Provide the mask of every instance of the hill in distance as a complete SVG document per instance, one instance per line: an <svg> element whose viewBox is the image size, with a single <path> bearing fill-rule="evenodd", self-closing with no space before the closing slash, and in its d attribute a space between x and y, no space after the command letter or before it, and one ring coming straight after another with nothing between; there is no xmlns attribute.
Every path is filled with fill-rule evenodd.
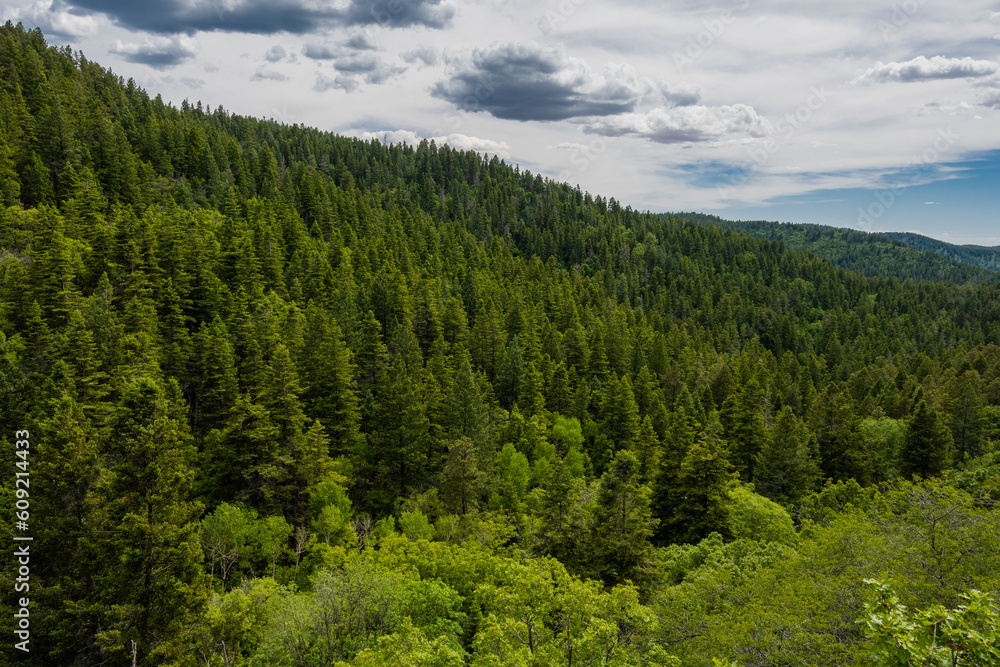
<svg viewBox="0 0 1000 667"><path fill-rule="evenodd" d="M692 212L671 214L679 219L689 220L698 224L714 225L766 239L783 242L788 249L809 252L842 268L868 276L894 277L901 280L940 281L961 283L992 282L1000 280L1000 247L959 246L911 233L875 233L852 229L818 225L764 221L733 221L710 215Z"/></svg>

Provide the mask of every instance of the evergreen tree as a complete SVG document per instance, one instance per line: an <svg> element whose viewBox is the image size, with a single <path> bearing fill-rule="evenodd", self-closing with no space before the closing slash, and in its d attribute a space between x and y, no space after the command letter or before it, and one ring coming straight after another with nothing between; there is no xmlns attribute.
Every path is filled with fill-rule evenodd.
<svg viewBox="0 0 1000 667"><path fill-rule="evenodd" d="M639 412L632 389L631 383L626 375L620 379L612 374L603 386L600 408L601 432L610 439L613 444L615 451L628 447L633 443L639 432Z"/></svg>
<svg viewBox="0 0 1000 667"><path fill-rule="evenodd" d="M784 406L775 420L773 431L756 458L754 486L757 492L766 497L782 502L795 502L804 495L818 478L819 470L809 451L809 434L807 428L795 415L790 406Z"/></svg>
<svg viewBox="0 0 1000 667"><path fill-rule="evenodd" d="M375 408L365 461L365 480L369 485L369 501L374 508L384 511L395 498L402 496L424 475L431 449L428 420L421 397L420 387L415 380L406 374L402 358L396 356L378 391L379 401Z"/></svg>
<svg viewBox="0 0 1000 667"><path fill-rule="evenodd" d="M225 422L236 401L238 390L235 355L229 339L228 332L220 317L216 317L210 325L204 325L200 333L198 342L203 379L199 394L200 400L197 423L203 431L221 427Z"/></svg>
<svg viewBox="0 0 1000 667"><path fill-rule="evenodd" d="M187 630L208 599L198 534L198 520L202 505L191 500L195 450L185 427L179 420L175 385L169 394L153 379L139 377L125 386L120 403L110 422L106 451L108 470L97 491L104 509L101 529L104 536L97 548L102 556L101 571L94 576L96 597L101 601L101 619L94 641L115 662L159 663L177 660L184 654Z"/></svg>
<svg viewBox="0 0 1000 667"><path fill-rule="evenodd" d="M925 478L941 475L948 463L951 435L935 410L929 408L924 400L920 400L916 407L908 424L900 452L900 473L906 476L917 476Z"/></svg>
<svg viewBox="0 0 1000 667"><path fill-rule="evenodd" d="M724 430L724 436L732 453L730 458L743 480L752 482L755 478L754 467L759 454L767 447L770 436L769 429L765 416L766 407L760 385L756 379L752 379L742 387L739 395L730 395L725 401L720 415Z"/></svg>
<svg viewBox="0 0 1000 667"><path fill-rule="evenodd" d="M602 476L599 482L591 532L591 544L594 572L606 585L613 586L628 580L638 583L650 576L645 570L649 565L653 550L650 540L658 523L652 516L650 509L650 490L639 482L639 463L631 452L621 451L616 454L609 468Z"/></svg>
<svg viewBox="0 0 1000 667"><path fill-rule="evenodd" d="M502 408L509 410L515 403L520 393L525 369L525 364L517 337L511 339L502 362L497 371L496 384L497 397Z"/></svg>
<svg viewBox="0 0 1000 667"><path fill-rule="evenodd" d="M670 496L673 500L673 506L661 506L659 540L664 543L678 542L695 543L716 531L724 537L729 537L729 492L735 483L733 467L725 457L722 441L718 434L719 424L711 424L704 436L695 441L684 457L676 478L676 486Z"/></svg>
<svg viewBox="0 0 1000 667"><path fill-rule="evenodd" d="M359 390L363 392L372 387L381 380L389 362L387 349L382 339L382 327L372 311L368 311L360 326L359 341L355 361L357 366Z"/></svg>
<svg viewBox="0 0 1000 667"><path fill-rule="evenodd" d="M971 382L967 381L962 384L961 392L953 402L949 424L951 431L957 462L964 463L967 458L972 458L980 455L982 450L984 418L982 400Z"/></svg>
<svg viewBox="0 0 1000 667"><path fill-rule="evenodd" d="M480 470L475 447L472 441L466 437L452 442L448 448L448 453L442 473L441 496L449 511L463 515L477 508L479 498L483 485L483 474Z"/></svg>
<svg viewBox="0 0 1000 667"><path fill-rule="evenodd" d="M479 390L468 356L464 354L460 356L451 389L445 397L442 408L444 415L445 434L447 438L457 439L463 437L470 438L474 441L480 441L485 437L488 415L488 409Z"/></svg>

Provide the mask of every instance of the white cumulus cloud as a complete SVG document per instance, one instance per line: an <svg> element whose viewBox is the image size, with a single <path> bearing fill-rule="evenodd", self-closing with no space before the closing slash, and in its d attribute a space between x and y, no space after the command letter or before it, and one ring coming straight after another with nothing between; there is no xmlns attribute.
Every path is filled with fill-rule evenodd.
<svg viewBox="0 0 1000 667"><path fill-rule="evenodd" d="M998 64L988 60L976 60L970 57L960 58L950 58L942 56L935 56L928 59L922 55L905 62L878 63L855 79L855 83L909 82L948 79L984 77L994 74L998 69Z"/></svg>

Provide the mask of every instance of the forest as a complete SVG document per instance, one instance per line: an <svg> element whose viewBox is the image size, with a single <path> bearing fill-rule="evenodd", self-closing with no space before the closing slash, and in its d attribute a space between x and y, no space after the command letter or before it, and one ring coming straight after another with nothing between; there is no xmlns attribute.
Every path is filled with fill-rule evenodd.
<svg viewBox="0 0 1000 667"><path fill-rule="evenodd" d="M791 250L807 251L829 261L839 267L868 276L895 277L899 279L946 281L963 283L1000 280L1000 249L980 246L963 246L951 244L914 233L884 232L870 232L821 225L755 221L733 221L698 213L679 213L675 217L701 224L715 225L767 239L781 241Z"/></svg>
<svg viewBox="0 0 1000 667"><path fill-rule="evenodd" d="M11 605L30 597L30 650L15 650L19 620L6 612L0 621L11 665L206 666L550 666L1000 665L1000 459L1000 281L953 274L904 277L891 268L866 276L783 242L632 208L485 156L424 142L416 147L367 142L186 101L177 108L68 48L49 48L42 34L8 22L0 31L0 437L0 531L7 543L0 582ZM18 592L14 539L30 534L30 590ZM15 524L14 506L31 503L27 530Z"/></svg>

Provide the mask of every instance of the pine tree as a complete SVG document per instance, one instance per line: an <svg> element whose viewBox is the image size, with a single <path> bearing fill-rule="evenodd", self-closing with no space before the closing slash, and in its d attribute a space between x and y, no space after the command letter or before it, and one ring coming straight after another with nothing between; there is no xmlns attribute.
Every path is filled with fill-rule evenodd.
<svg viewBox="0 0 1000 667"><path fill-rule="evenodd" d="M940 475L948 464L951 435L935 410L928 407L925 401L921 399L917 405L909 421L899 455L900 459L900 472L905 476L916 476L926 478Z"/></svg>
<svg viewBox="0 0 1000 667"><path fill-rule="evenodd" d="M529 362L526 368L518 401L518 405L524 415L529 418L535 415L539 415L545 413L545 403L543 391L544 380L541 373L538 369L536 362Z"/></svg>
<svg viewBox="0 0 1000 667"><path fill-rule="evenodd" d="M949 424L951 431L957 463L963 463L968 459L981 455L982 449L984 419L983 402L971 381L965 381L962 385L960 394L953 401Z"/></svg>
<svg viewBox="0 0 1000 667"><path fill-rule="evenodd" d="M406 374L401 357L396 357L379 388L365 462L365 481L370 485L369 500L375 508L385 511L396 497L403 496L426 471L425 467L430 453L429 421L422 402L420 388L414 379Z"/></svg>
<svg viewBox="0 0 1000 667"><path fill-rule="evenodd" d="M485 438L488 415L486 405L481 394L467 354L462 354L458 362L452 385L444 399L442 408L444 415L444 436L451 439L466 437L478 442Z"/></svg>
<svg viewBox="0 0 1000 667"><path fill-rule="evenodd" d="M860 419L854 411L846 391L836 383L830 383L815 401L810 411L809 426L816 435L819 447L821 471L824 477L836 480L844 480L852 478L862 484L867 484L869 477L868 463L862 448L862 440L859 430Z"/></svg>
<svg viewBox="0 0 1000 667"><path fill-rule="evenodd" d="M464 515L477 508L479 497L483 488L484 476L480 469L474 443L469 438L461 438L449 444L447 456L442 473L442 481L440 486L442 499L450 512Z"/></svg>
<svg viewBox="0 0 1000 667"><path fill-rule="evenodd" d="M614 375L610 375L601 390L601 399L599 412L601 433L610 439L615 451L628 447L633 443L639 432L639 412L632 389L631 383L626 375L620 379Z"/></svg>
<svg viewBox="0 0 1000 667"><path fill-rule="evenodd" d="M760 385L756 379L752 379L742 387L739 395L731 395L724 401L721 418L724 429L724 437L731 451L731 459L742 479L746 481L754 481L754 468L758 455L768 444L770 432L765 416L766 407Z"/></svg>
<svg viewBox="0 0 1000 667"><path fill-rule="evenodd" d="M307 322L301 367L304 387L302 397L307 413L321 421L329 435L333 456L354 454L360 442L360 403L353 385L356 368L353 362L353 355L343 340L342 332L336 324L330 325L324 310L307 308Z"/></svg>
<svg viewBox="0 0 1000 667"><path fill-rule="evenodd" d="M807 492L819 476L818 467L810 455L808 430L796 416L790 406L785 406L779 413L774 425L773 432L756 458L755 486L758 493L766 497L782 502L794 502Z"/></svg>
<svg viewBox="0 0 1000 667"><path fill-rule="evenodd" d="M200 429L207 431L224 425L236 401L238 390L235 355L226 328L220 317L216 317L210 325L204 325L198 336L198 343L203 379L199 394L200 400L197 423Z"/></svg>
<svg viewBox="0 0 1000 667"><path fill-rule="evenodd" d="M496 383L497 397L502 408L509 410L516 402L520 392L525 370L525 364L517 337L515 335L507 346L505 355L497 371Z"/></svg>
<svg viewBox="0 0 1000 667"><path fill-rule="evenodd" d="M359 389L362 393L380 381L388 365L388 351L382 339L382 327L370 309L361 323L357 352L355 356L357 367Z"/></svg>
<svg viewBox="0 0 1000 667"><path fill-rule="evenodd" d="M628 580L638 583L651 575L646 571L653 551L650 541L658 520L653 518L650 509L650 489L640 483L639 462L631 452L621 450L616 455L609 468L602 476L599 483L590 536L594 572L608 586L616 585Z"/></svg>
<svg viewBox="0 0 1000 667"><path fill-rule="evenodd" d="M185 651L184 643L189 626L207 600L206 576L201 568L202 556L198 535L198 520L202 506L190 499L194 470L195 450L184 425L179 420L176 385L167 392L153 379L139 377L125 386L118 408L111 421L105 450L109 469L98 490L104 510L101 572L94 578L96 595L104 604L100 628L94 640L111 656L135 655L138 664L177 660Z"/></svg>
<svg viewBox="0 0 1000 667"><path fill-rule="evenodd" d="M716 423L710 427L704 436L695 442L685 456L676 479L675 503L667 515L661 515L661 529L659 535L662 542L696 543L713 532L719 532L724 538L729 537L729 492L735 483L733 467L725 457L722 440L717 433L720 426Z"/></svg>

